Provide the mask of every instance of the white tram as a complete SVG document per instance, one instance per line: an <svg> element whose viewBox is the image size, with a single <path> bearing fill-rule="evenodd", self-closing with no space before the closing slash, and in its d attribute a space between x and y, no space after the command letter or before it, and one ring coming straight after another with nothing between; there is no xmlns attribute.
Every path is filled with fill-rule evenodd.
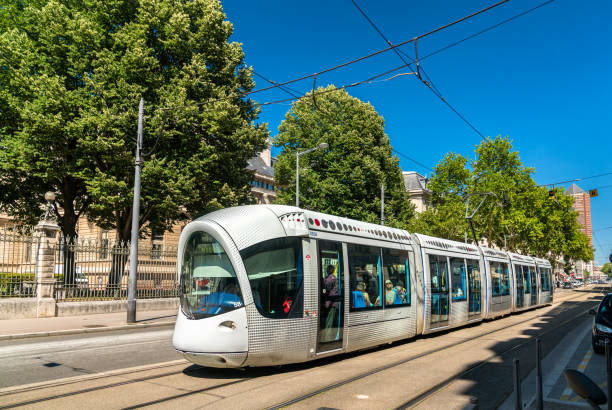
<svg viewBox="0 0 612 410"><path fill-rule="evenodd" d="M467 324L552 302L551 268L547 261L408 232L387 227L280 205L254 205L221 210L204 216L188 224L180 236L178 262L181 287L181 302L173 338L174 348L192 362L210 367L236 367L276 365L306 361L329 355L352 351ZM516 277L522 279L517 287Z"/></svg>

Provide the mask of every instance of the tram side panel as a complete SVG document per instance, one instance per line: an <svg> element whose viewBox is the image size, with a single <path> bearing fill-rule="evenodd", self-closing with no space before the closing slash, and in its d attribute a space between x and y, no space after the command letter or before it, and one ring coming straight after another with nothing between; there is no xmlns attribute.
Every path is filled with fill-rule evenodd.
<svg viewBox="0 0 612 410"><path fill-rule="evenodd" d="M346 351L353 351L415 336L417 327L416 316L418 300L415 294L413 253L404 245L397 244L368 242L364 243L347 242L348 277L346 281L349 287L348 294L347 334ZM409 272L404 273L402 282L411 282L402 284L409 289L407 302L385 306L385 281L392 280L392 286L398 286L399 276L390 277L390 272L394 269L393 265L399 261L399 257L403 265L407 264ZM382 260L382 264L378 264L377 260ZM382 254L382 259L377 256ZM387 260L396 262L384 262Z"/></svg>
<svg viewBox="0 0 612 410"><path fill-rule="evenodd" d="M255 302L247 306L247 310L249 326L249 349L247 364L253 366L276 365L306 361L314 356L313 347L316 343L318 310L318 285L316 247L310 239L293 238L300 240L302 249L299 262L303 267L303 282L301 294L297 294L291 303L303 303L303 311L299 317L290 318L274 317L266 317L259 310Z"/></svg>

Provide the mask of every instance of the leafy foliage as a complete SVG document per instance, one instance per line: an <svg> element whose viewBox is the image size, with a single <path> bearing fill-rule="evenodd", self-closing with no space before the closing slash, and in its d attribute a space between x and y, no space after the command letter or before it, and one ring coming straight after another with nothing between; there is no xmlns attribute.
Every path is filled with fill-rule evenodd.
<svg viewBox="0 0 612 410"><path fill-rule="evenodd" d="M433 208L420 215L415 224L415 230L429 234L462 241L469 228L465 220L466 198L471 195L470 210L474 209L481 200L486 198L474 216L473 221L478 238L485 237L488 243L498 247L550 258L552 263L563 254L569 260L593 260L593 249L577 221L577 213L572 209L573 197L563 194L563 189L557 187L554 200L549 199L548 188L537 186L531 176L535 171L531 168L523 166L517 151L513 151L511 141L506 137L499 136L479 143L475 151L475 157L468 168L468 159L458 154L450 153L438 164L428 186L432 191Z"/></svg>
<svg viewBox="0 0 612 410"><path fill-rule="evenodd" d="M117 228L121 240L129 238L131 227L135 144L138 100L143 97L147 108L144 122L145 152L154 146L153 154L145 158L142 173L141 227L159 232L169 229L173 222L222 207L250 201L248 182L251 176L244 171L247 160L263 148L268 134L266 127L253 124L259 113L252 101L244 99L244 93L254 88L250 69L243 64L244 57L240 44L228 42L233 29L217 0L197 0L186 2L171 0L88 0L84 1L51 0L14 2L0 13L0 162L0 207L30 225L38 219L44 191L57 191L56 209L64 235L74 236L78 217L85 214L104 229Z"/></svg>
<svg viewBox="0 0 612 410"><path fill-rule="evenodd" d="M397 158L393 157L388 137L384 131L384 121L369 103L364 103L351 96L346 91L330 86L317 89L316 107L310 94L294 103L279 128L279 133L274 140L274 144L282 149L275 166L275 179L288 188L278 194L277 203L295 204L296 153L314 147L323 142L329 143L329 148L324 151L318 150L300 157L300 206L307 209L379 223L381 203L380 196L382 182L385 187L385 211L386 225L406 227L415 212L407 196Z"/></svg>

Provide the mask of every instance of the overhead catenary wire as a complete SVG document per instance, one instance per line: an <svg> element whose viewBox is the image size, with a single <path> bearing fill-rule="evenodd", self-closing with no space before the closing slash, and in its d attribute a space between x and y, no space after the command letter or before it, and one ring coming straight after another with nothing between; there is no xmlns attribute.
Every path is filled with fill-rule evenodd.
<svg viewBox="0 0 612 410"><path fill-rule="evenodd" d="M393 49L396 55L406 64L412 69L411 64L417 64L416 74L420 81L437 97L485 141L486 139L482 132L478 129L452 106L442 95L440 91L435 86L420 64L418 59L416 60L399 49ZM393 45L379 28L365 12L364 10L359 7L355 0L350 0L353 4L362 15L382 38L390 45ZM423 71L428 81L424 80L419 71ZM402 54L412 61L410 63L406 61ZM416 40L415 38L415 50L416 48Z"/></svg>
<svg viewBox="0 0 612 410"><path fill-rule="evenodd" d="M590 176L572 179L563 181L539 185L542 186L550 186L566 184L572 182L576 182L588 179L596 178L604 176L612 175L612 172L605 172L607 173L598 174Z"/></svg>
<svg viewBox="0 0 612 410"><path fill-rule="evenodd" d="M250 95L277 88L290 84L304 80L345 67L387 52L420 39L469 19L475 16L488 11L509 1L510 0L503 0L499 2L449 23L425 33L399 43L363 56L311 74L302 76L294 79L274 84L270 86L237 94L230 95L223 97L214 98L201 102L180 106L156 108L160 110L168 110L191 107L192 106L201 106L217 102L238 98L243 98Z"/></svg>
<svg viewBox="0 0 612 410"><path fill-rule="evenodd" d="M421 167L426 169L432 172L434 172L434 169L426 165L425 165L418 161L401 152L394 148L391 150L400 156L420 166Z"/></svg>

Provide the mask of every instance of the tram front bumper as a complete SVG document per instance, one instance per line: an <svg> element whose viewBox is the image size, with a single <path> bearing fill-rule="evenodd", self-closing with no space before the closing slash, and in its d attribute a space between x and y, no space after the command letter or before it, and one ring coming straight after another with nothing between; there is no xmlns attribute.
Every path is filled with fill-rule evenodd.
<svg viewBox="0 0 612 410"><path fill-rule="evenodd" d="M188 319L180 309L179 310L173 336L173 347L188 360L199 365L211 367L240 367L245 363L248 353L248 331L246 311L244 307L224 314L196 320Z"/></svg>

